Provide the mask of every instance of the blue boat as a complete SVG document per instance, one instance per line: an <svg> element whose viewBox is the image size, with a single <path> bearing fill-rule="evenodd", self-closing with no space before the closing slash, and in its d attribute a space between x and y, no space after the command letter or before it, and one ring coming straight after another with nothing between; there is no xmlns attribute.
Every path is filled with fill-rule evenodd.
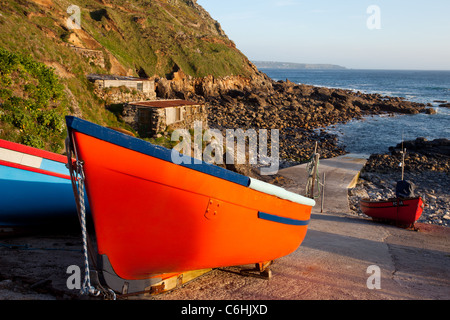
<svg viewBox="0 0 450 320"><path fill-rule="evenodd" d="M30 147L0 139L0 226L19 227L25 227L63 223L78 219L77 209L69 170L66 166L67 160L65 156Z"/></svg>

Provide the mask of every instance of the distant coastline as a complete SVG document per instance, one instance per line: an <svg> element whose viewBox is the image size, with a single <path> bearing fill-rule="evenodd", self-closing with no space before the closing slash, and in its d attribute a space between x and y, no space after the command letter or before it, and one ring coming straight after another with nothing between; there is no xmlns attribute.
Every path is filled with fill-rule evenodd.
<svg viewBox="0 0 450 320"><path fill-rule="evenodd" d="M258 69L315 69L338 70L346 70L347 68L342 66L330 64L315 64L297 63L285 62L265 61L251 61Z"/></svg>

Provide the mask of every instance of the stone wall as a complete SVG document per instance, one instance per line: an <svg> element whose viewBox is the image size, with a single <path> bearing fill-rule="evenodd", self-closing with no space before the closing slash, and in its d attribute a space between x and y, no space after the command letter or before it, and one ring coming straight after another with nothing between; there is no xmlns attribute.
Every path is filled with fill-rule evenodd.
<svg viewBox="0 0 450 320"><path fill-rule="evenodd" d="M183 120L167 125L167 129L175 129L179 128L186 129L194 129L194 121L201 121L203 129L208 129L208 118L207 109L205 105L195 105L193 106L186 106L182 107L183 116ZM166 111L166 117L167 115L167 109Z"/></svg>
<svg viewBox="0 0 450 320"><path fill-rule="evenodd" d="M105 101L106 105L125 103L132 101L137 101L152 100L156 99L155 82L153 79L143 79L134 77L111 75L90 74L86 77L94 84L94 93L101 99Z"/></svg>
<svg viewBox="0 0 450 320"><path fill-rule="evenodd" d="M121 118L143 137L151 137L159 133L167 130L180 129L194 129L194 121L201 121L203 130L208 128L208 118L206 106L202 105L195 105L183 106L164 108L144 107L134 104L125 104Z"/></svg>
<svg viewBox="0 0 450 320"><path fill-rule="evenodd" d="M124 86L132 90L135 90L150 95L154 98L156 98L156 95L154 81L144 80L141 81L137 80L110 80L104 79L106 80L95 80L94 82L95 86L99 89L103 89L116 87L120 87Z"/></svg>
<svg viewBox="0 0 450 320"><path fill-rule="evenodd" d="M103 100L104 100L107 105L125 103L127 103L131 101L135 101L152 100L156 98L156 95L154 91L144 92L133 89L128 88L123 86L124 87L112 87L101 89L97 86L94 91L97 96Z"/></svg>
<svg viewBox="0 0 450 320"><path fill-rule="evenodd" d="M88 59L89 63L99 66L102 68L105 68L105 59L103 51L99 50L95 50L89 49L73 46L71 46L71 48L85 58Z"/></svg>

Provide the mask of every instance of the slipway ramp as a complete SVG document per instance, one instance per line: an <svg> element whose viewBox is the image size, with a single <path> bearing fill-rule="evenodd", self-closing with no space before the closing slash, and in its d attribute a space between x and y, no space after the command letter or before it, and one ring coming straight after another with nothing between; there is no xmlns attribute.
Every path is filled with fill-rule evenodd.
<svg viewBox="0 0 450 320"><path fill-rule="evenodd" d="M242 276L235 267L217 269L181 288L168 294L155 298L166 300L174 299L197 300L235 300L239 299L260 300L423 300L429 299L450 300L450 228L419 224L420 231L407 230L361 218L349 214L348 189L355 185L366 160L364 155L348 154L330 159L320 160L319 169L320 178L325 171L325 188L324 211L320 213L321 207L320 196L317 200L305 240L297 250L288 256L278 259L271 267L273 276L270 280L266 280ZM296 182L297 186L286 188L290 191L305 195L307 172L305 164L280 170L279 174Z"/></svg>

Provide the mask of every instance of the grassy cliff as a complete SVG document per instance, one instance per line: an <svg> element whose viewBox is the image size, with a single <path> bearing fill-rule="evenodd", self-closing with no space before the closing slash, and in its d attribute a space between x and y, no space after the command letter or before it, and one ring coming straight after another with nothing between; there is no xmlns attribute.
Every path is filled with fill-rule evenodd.
<svg viewBox="0 0 450 320"><path fill-rule="evenodd" d="M2 126L2 136L6 139L12 141L19 141L30 146L57 151L62 147L61 142L64 130L63 114L68 112L68 104L64 96L63 88L58 78L52 70L43 64L35 61L29 57L7 51L0 47L0 100L2 104L0 111L0 119Z"/></svg>
<svg viewBox="0 0 450 320"><path fill-rule="evenodd" d="M218 23L194 0L136 0L132 1L116 0L36 0L32 1L18 0L0 0L0 138L18 142L54 151L61 151L64 133L60 126L64 115L73 114L103 125L121 126L116 117L105 109L104 103L94 95L92 86L85 77L90 73L101 73L150 77L154 76L170 78L174 71L182 70L185 74L194 77L239 75L250 78L255 71L249 66L248 60L225 34ZM80 29L69 28L67 21L79 12Z"/></svg>

